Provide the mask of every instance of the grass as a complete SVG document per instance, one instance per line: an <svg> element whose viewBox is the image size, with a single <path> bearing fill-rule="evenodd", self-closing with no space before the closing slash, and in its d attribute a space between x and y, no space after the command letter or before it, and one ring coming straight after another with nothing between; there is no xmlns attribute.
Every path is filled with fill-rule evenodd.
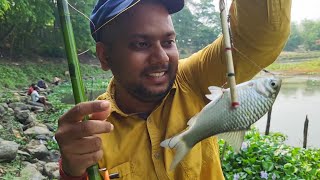
<svg viewBox="0 0 320 180"><path fill-rule="evenodd" d="M24 63L0 63L0 90L10 89L14 89L27 88L32 83L36 83L41 77L47 82L51 82L55 76L59 77L64 80L68 80L70 76L65 76L65 71L68 71L68 67L66 63L62 63L58 61L57 62L53 61L46 61L48 62L36 63L32 62ZM107 74L99 67L86 64L81 64L80 66L81 72L83 77L97 76L103 74Z"/></svg>
<svg viewBox="0 0 320 180"><path fill-rule="evenodd" d="M280 71L298 74L306 74L310 75L315 74L320 74L320 58L312 60L300 62L290 63L274 63L268 67L267 68L268 70L273 71Z"/></svg>
<svg viewBox="0 0 320 180"><path fill-rule="evenodd" d="M305 52L282 52L278 58L278 61L292 60L301 59L316 59L320 57L320 51L307 51Z"/></svg>

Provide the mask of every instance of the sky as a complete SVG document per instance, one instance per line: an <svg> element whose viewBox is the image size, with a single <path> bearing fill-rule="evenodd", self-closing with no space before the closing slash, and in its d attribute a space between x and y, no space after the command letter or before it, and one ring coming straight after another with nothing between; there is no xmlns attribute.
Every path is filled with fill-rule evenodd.
<svg viewBox="0 0 320 180"><path fill-rule="evenodd" d="M300 22L301 20L305 19L320 20L320 0L292 0L292 11L291 15L292 21Z"/></svg>
<svg viewBox="0 0 320 180"><path fill-rule="evenodd" d="M292 4L291 19L292 21L299 22L304 19L319 20L320 20L320 0L292 0ZM217 8L218 8L219 0L214 0L215 6ZM232 2L230 1L232 0L228 0L228 3Z"/></svg>

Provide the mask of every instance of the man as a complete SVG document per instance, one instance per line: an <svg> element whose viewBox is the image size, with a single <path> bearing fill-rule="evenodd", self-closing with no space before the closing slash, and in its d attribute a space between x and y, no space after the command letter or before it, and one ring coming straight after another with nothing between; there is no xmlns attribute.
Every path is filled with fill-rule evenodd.
<svg viewBox="0 0 320 180"><path fill-rule="evenodd" d="M110 83L107 92L99 97L97 101L78 104L59 119L59 126L56 136L62 156L61 165L61 176L66 179L71 178L79 179L84 178L86 168L98 162L101 169L105 168L111 173L118 173L122 179L224 179L219 158L219 151L216 137L207 138L194 146L190 152L177 167L174 171L168 171L174 155L174 151L160 147L161 141L182 131L187 127L187 121L201 110L208 102L204 95L208 93L207 87L212 85L221 86L226 82L226 70L224 50L222 37L190 57L179 61L179 56L175 41L176 36L170 15L180 10L183 6L183 0L143 0L139 2L128 0L107 1L99 0L91 17L93 24L91 26L96 45L97 54L103 70L111 70L114 76ZM231 10L231 20L234 44L238 51L234 51L236 77L238 83L248 80L264 67L272 63L282 50L289 34L291 1L268 0L239 0L233 2ZM80 122L85 115L91 115L90 121Z"/></svg>

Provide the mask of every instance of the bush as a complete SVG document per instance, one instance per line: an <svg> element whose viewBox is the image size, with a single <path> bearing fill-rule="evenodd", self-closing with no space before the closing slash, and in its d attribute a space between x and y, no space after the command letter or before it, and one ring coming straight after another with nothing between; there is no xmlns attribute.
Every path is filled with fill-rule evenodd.
<svg viewBox="0 0 320 180"><path fill-rule="evenodd" d="M228 146L222 163L222 168L226 179L291 179L320 179L320 149L306 149L288 146L283 143L287 137L279 133L272 134L268 136L261 135L255 128L246 134L245 141L242 146L240 154L235 154L230 146ZM219 143L220 147L220 152L222 152L224 142L220 139Z"/></svg>

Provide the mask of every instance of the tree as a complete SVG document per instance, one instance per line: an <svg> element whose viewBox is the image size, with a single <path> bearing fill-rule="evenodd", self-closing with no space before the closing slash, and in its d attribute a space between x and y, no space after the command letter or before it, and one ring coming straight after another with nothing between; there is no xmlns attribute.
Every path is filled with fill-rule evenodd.
<svg viewBox="0 0 320 180"><path fill-rule="evenodd" d="M10 7L3 11L1 18L0 24L1 28L0 35L0 43L5 46L1 48L9 48L13 54L13 51L17 51L21 52L26 46L30 49L37 43L41 34L41 29L45 29L52 22L53 16L53 4L47 1L25 0L7 0Z"/></svg>
<svg viewBox="0 0 320 180"><path fill-rule="evenodd" d="M181 56L185 57L201 49L215 40L215 38L221 33L219 14L214 10L214 5L207 0L203 0L199 2L191 2L185 6L183 10L173 15L173 23L175 24L175 28L177 35L177 41Z"/></svg>
<svg viewBox="0 0 320 180"><path fill-rule="evenodd" d="M0 21L2 19L5 12L9 10L8 9L10 8L10 2L9 4L8 0L0 0Z"/></svg>
<svg viewBox="0 0 320 180"><path fill-rule="evenodd" d="M320 45L316 43L320 38L320 21L310 20L303 20L302 23L301 22L303 32L302 35L303 40L303 44L307 51L308 50L320 50Z"/></svg>
<svg viewBox="0 0 320 180"><path fill-rule="evenodd" d="M284 50L289 51L293 51L297 49L298 49L299 45L301 45L301 44L303 40L301 36L301 34L299 30L299 25L297 23L293 22L291 24L291 30L289 38L287 43L284 49Z"/></svg>

